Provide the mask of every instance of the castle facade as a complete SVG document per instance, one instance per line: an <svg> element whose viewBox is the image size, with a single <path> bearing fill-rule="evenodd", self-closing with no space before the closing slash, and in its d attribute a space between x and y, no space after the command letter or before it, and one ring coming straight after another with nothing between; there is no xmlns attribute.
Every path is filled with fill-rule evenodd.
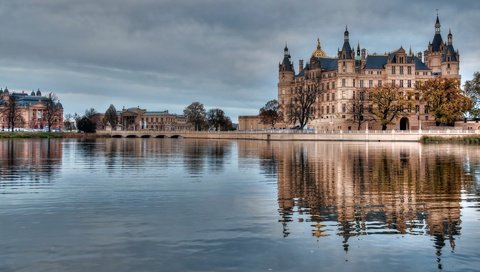
<svg viewBox="0 0 480 272"><path fill-rule="evenodd" d="M284 112L299 88L317 88L318 93L314 107L314 118L310 120L307 126L319 130L354 130L358 129L354 115L351 109L355 100L368 88L390 84L400 87L401 93L412 105L394 123L389 125L387 129L411 130L435 126L435 121L429 113L428 106L421 101L421 94L415 88L415 83L426 81L436 77L460 79L459 69L460 59L459 52L453 47L453 36L450 30L445 42L442 37L440 27L440 21L437 15L433 40L429 42L425 51L414 54L411 49L407 53L403 46L393 52L382 54L367 54L367 50L358 44L356 49L350 45L348 28L345 29L343 45L335 57L328 56L322 48L319 41L309 60L304 66L304 60L299 60L298 72L295 68L288 47L285 45L283 61L279 65L278 94L278 101ZM381 125L372 119L372 121L362 123L359 129L380 129ZM295 127L296 124L289 123L286 119L284 123L278 125L287 128ZM372 115L366 110L365 115Z"/></svg>

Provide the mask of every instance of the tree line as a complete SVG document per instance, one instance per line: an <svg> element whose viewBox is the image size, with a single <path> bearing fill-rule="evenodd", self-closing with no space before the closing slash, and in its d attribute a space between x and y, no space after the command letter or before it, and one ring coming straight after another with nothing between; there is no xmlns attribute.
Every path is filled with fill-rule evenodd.
<svg viewBox="0 0 480 272"><path fill-rule="evenodd" d="M463 91L460 87L460 82L456 79L438 78L416 83L415 89L418 93L418 97L413 93L404 93L404 89L397 85L389 84L368 88L364 88L353 94L351 103L340 112L351 115L350 122L357 125L357 129L360 129L362 124L371 121L376 121L380 123L382 130L386 130L388 125L393 124L396 119L411 114L412 110L419 111L414 100L422 102L425 107L425 113L432 115L437 126L453 126L455 121L468 117L478 120L480 116L480 73L476 71L472 80L466 81ZM276 124L284 120L291 124L297 124L297 128L303 129L309 121L315 118L315 103L318 97L323 92L318 87L318 83L315 82L309 85L296 86L290 99L282 110L277 100L268 101L259 111L261 122L274 128Z"/></svg>
<svg viewBox="0 0 480 272"><path fill-rule="evenodd" d="M195 131L208 130L220 131L235 130L234 126L231 120L221 108L214 108L207 111L202 103L198 102L193 102L184 109L183 113L186 118L188 123L190 123ZM118 112L113 104L107 108L103 117L94 108L87 109L83 115L74 114L74 115L69 114L65 115L65 119L64 126L65 130L78 130L87 133L94 133L98 127L104 127L108 125L115 129L118 125L119 119Z"/></svg>
<svg viewBox="0 0 480 272"><path fill-rule="evenodd" d="M218 108L214 108L206 111L203 104L199 102L193 102L188 106L184 109L183 113L189 123L193 126L195 131L207 130L224 131L233 130L235 129L230 117L228 117L222 109Z"/></svg>

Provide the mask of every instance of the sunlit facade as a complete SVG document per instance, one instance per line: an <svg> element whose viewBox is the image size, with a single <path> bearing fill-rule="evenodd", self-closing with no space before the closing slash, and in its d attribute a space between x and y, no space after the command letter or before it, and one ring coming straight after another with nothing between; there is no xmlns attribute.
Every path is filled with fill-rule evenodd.
<svg viewBox="0 0 480 272"><path fill-rule="evenodd" d="M453 46L453 36L450 30L446 43L442 38L440 28L440 21L437 15L433 40L429 42L425 51L414 53L411 48L407 52L402 46L398 49L388 53L369 53L358 44L356 49L350 45L349 31L345 28L343 45L334 58L330 56L321 48L320 39L309 60L304 66L304 60L299 60L298 71L294 67L288 47L285 45L283 61L279 65L278 100L284 113L298 88L315 88L319 91L314 108L314 118L307 126L321 130L357 130L356 119L352 109L354 101L363 95L364 91L369 88L389 84L399 86L403 97L411 102L411 106L405 110L405 114L387 128L405 130L434 126L434 121L427 106L421 102L421 95L415 88L416 83L439 77L460 79L459 68L460 58L459 53ZM360 129L380 129L381 125L373 120L362 124ZM285 121L284 127L292 127L296 125Z"/></svg>

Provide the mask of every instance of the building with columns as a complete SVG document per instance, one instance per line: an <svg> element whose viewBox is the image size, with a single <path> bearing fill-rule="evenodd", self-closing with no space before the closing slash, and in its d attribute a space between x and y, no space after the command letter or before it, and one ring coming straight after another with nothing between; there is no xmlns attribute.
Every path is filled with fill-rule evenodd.
<svg viewBox="0 0 480 272"><path fill-rule="evenodd" d="M429 42L425 51L414 54L411 49L407 52L402 46L395 50L385 54L367 53L367 49L361 47L357 44L356 49L350 45L349 30L345 28L343 44L335 57L329 56L322 48L319 40L309 60L304 66L304 60L299 60L298 71L295 69L289 49L285 46L283 59L279 66L278 93L278 101L284 112L298 88L317 88L318 93L314 108L314 119L308 123L308 127L312 127L318 130L356 130L355 117L351 109L355 99L362 95L364 91L371 87L381 86L385 84L393 84L399 86L405 99L410 100L412 106L405 110L405 115L398 118L387 128L404 130L435 126L434 118L429 114L428 106L421 102L421 95L415 88L416 83L439 77L460 79L459 69L460 59L459 52L453 47L453 35L449 29L446 43L442 38L440 21L437 15L433 40ZM360 129L381 129L379 122L372 121L363 123ZM288 128L297 125L288 123L285 119L283 127ZM371 114L365 111L365 115Z"/></svg>
<svg viewBox="0 0 480 272"><path fill-rule="evenodd" d="M117 112L118 118L119 129L128 130L149 130L172 131L180 131L193 130L193 126L187 122L187 118L183 115L180 115L169 113L168 110L164 111L148 111L139 107L133 107L131 108L124 108L120 111Z"/></svg>

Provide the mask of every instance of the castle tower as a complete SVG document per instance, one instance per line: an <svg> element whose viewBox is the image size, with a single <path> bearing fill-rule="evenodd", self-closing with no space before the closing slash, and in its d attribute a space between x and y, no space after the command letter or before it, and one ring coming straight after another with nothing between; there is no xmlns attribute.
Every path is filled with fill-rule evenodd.
<svg viewBox="0 0 480 272"><path fill-rule="evenodd" d="M349 74L354 73L355 65L355 50L350 46L349 39L349 34L347 26L344 33L344 42L342 48L342 50L338 52L338 73L339 75L344 74Z"/></svg>
<svg viewBox="0 0 480 272"><path fill-rule="evenodd" d="M293 85L294 81L295 73L293 64L291 61L291 57L287 46L285 44L283 61L279 65L279 69L278 92L278 102L283 109L289 101L289 97L292 91L291 89Z"/></svg>
<svg viewBox="0 0 480 272"><path fill-rule="evenodd" d="M451 30L449 30L447 45L444 48L442 55L441 68L442 76L448 78L456 78L460 81L459 68L459 54L457 50L456 52L453 46L453 36L451 32Z"/></svg>
<svg viewBox="0 0 480 272"><path fill-rule="evenodd" d="M279 65L279 83L290 82L292 82L294 78L294 69L292 61L291 63L291 58L287 45L285 45L284 52L284 56L283 60Z"/></svg>
<svg viewBox="0 0 480 272"><path fill-rule="evenodd" d="M429 44L427 49L425 52L425 62L430 69L432 69L432 73L436 75L440 75L442 71L441 70L442 53L443 53L445 45L442 38L440 28L441 27L438 14L436 20L434 27L435 27L435 32L433 40Z"/></svg>

